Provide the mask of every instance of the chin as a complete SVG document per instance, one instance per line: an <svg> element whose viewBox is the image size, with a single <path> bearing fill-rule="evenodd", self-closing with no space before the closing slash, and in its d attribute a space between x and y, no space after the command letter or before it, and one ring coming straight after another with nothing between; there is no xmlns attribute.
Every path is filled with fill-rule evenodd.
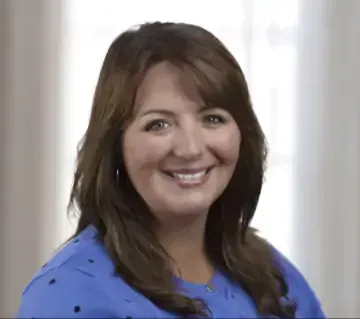
<svg viewBox="0 0 360 319"><path fill-rule="evenodd" d="M169 209L170 212L175 215L200 215L207 214L207 211L208 212L212 202L211 203L207 202L201 202L191 201L191 199L182 202L178 202L176 205L172 204L172 208Z"/></svg>

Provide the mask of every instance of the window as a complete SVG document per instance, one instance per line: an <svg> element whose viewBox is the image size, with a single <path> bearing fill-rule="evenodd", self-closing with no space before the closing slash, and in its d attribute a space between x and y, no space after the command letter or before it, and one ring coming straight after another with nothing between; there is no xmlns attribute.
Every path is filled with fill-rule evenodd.
<svg viewBox="0 0 360 319"><path fill-rule="evenodd" d="M269 167L258 209L253 225L286 255L290 257L291 249L292 185L292 142L294 138L293 122L294 104L294 82L296 64L295 30L297 22L298 0L230 0L211 2L203 0L192 1L191 8L180 2L134 0L125 4L117 0L79 0L66 2L66 23L64 79L64 97L62 139L62 160L65 164L61 182L63 189L61 202L65 210L71 183L77 144L86 128L89 116L92 98L99 71L108 46L116 36L130 26L149 21L159 20L164 21L182 21L198 24L208 29L221 39L238 60L244 71L249 83L256 112L268 138L270 146ZM73 229L64 218L64 238Z"/></svg>

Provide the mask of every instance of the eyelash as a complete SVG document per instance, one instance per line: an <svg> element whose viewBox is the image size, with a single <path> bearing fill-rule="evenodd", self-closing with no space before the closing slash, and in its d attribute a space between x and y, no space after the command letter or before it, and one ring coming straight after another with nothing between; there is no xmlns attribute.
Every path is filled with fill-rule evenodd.
<svg viewBox="0 0 360 319"><path fill-rule="evenodd" d="M226 123L226 119L222 116L218 115L207 115L206 117L205 115L205 119L209 120L209 119L213 118L211 119L216 119L217 122L215 123L210 123L210 125L217 125Z"/></svg>
<svg viewBox="0 0 360 319"><path fill-rule="evenodd" d="M158 131L165 128L164 126L160 127L157 125L161 124L163 125L167 125L169 124L165 121L163 120L154 120L150 122L144 128L146 132L151 131Z"/></svg>
<svg viewBox="0 0 360 319"><path fill-rule="evenodd" d="M146 125L144 129L146 132L151 131L159 131L168 127L170 125L164 120L158 119L150 122ZM206 121L208 125L213 126L217 126L217 125L226 123L226 119L222 116L218 115L207 115L204 117L204 121ZM213 123L213 121L214 120L217 122Z"/></svg>

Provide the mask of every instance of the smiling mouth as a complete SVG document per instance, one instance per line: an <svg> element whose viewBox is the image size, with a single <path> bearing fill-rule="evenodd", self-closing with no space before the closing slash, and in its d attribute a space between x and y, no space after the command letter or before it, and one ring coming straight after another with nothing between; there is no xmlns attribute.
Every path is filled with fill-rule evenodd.
<svg viewBox="0 0 360 319"><path fill-rule="evenodd" d="M179 173L181 172L177 172L163 171L166 175L171 177L182 184L198 184L204 182L205 180L206 175L209 173L212 168L212 167L199 171L186 173L185 172Z"/></svg>

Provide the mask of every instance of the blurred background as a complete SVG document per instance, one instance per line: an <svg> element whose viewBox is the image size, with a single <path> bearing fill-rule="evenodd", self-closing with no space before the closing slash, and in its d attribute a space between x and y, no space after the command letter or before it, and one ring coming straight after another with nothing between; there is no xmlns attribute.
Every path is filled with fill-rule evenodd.
<svg viewBox="0 0 360 319"><path fill-rule="evenodd" d="M201 25L219 37L238 60L246 75L257 114L269 140L270 154L267 178L253 225L301 270L318 295L328 317L360 317L360 104L360 0L231 0L213 1L203 0L174 2L162 0L30 0L0 0L0 286L0 317L12 317L17 308L21 292L36 270L73 231L77 220L67 218L66 209L71 183L77 144L87 126L94 88L102 62L109 45L116 36L129 27L147 21L183 21Z"/></svg>

